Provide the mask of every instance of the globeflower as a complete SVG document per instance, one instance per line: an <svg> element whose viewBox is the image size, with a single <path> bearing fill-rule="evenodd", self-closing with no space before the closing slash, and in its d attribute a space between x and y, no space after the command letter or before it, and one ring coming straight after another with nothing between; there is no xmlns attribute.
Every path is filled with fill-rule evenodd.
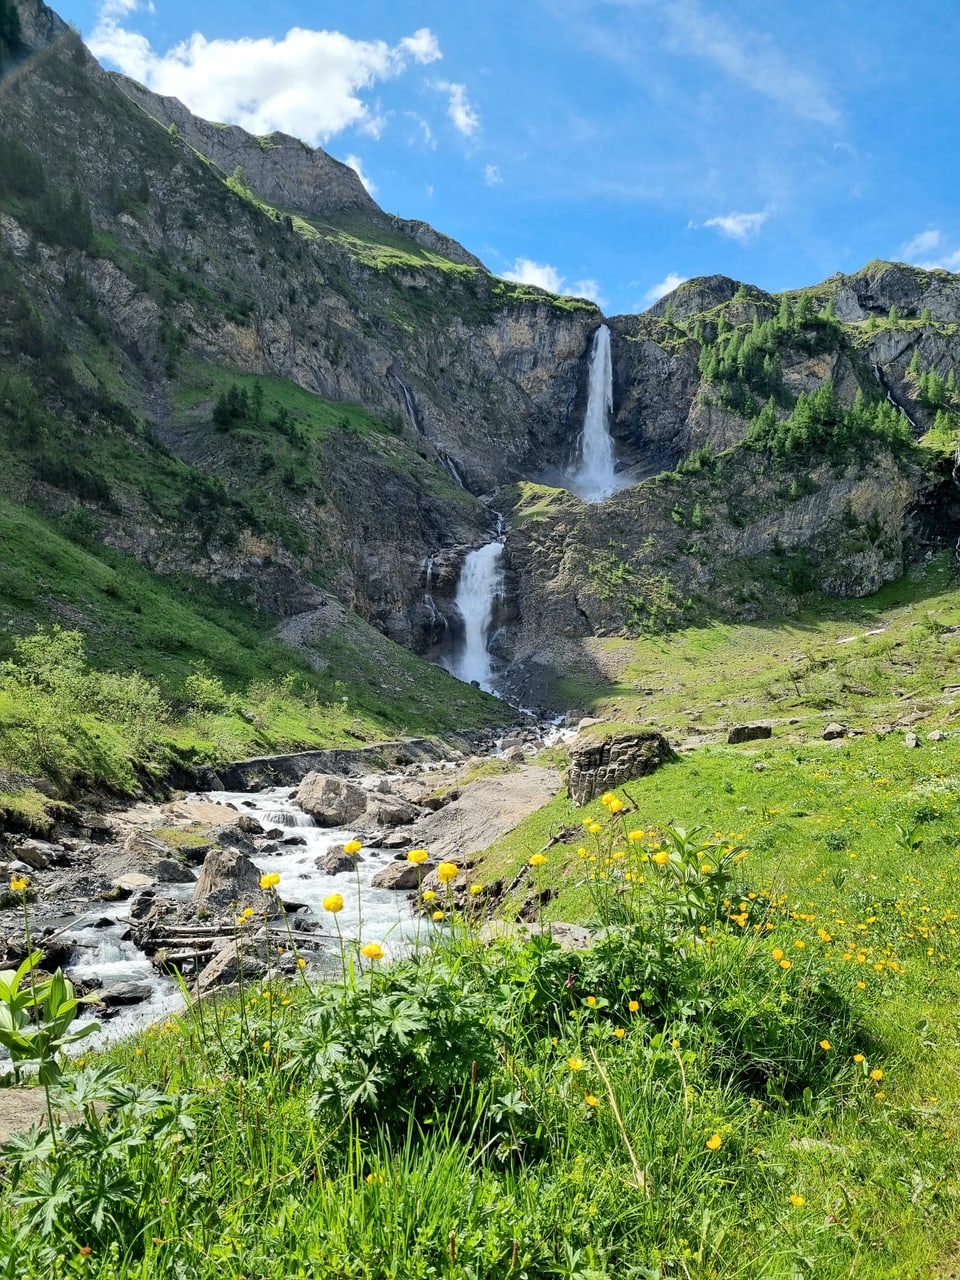
<svg viewBox="0 0 960 1280"><path fill-rule="evenodd" d="M470 884L469 891L471 895L476 895L482 893L484 886L479 883Z"/></svg>
<svg viewBox="0 0 960 1280"><path fill-rule="evenodd" d="M571 1057L568 1060L568 1066L571 1071L580 1071L583 1067L583 1059Z"/></svg>
<svg viewBox="0 0 960 1280"><path fill-rule="evenodd" d="M261 876L259 883L261 889L267 890L276 887L280 882L280 877L278 873L274 872L270 872Z"/></svg>
<svg viewBox="0 0 960 1280"><path fill-rule="evenodd" d="M24 891L30 884L29 877L25 876L12 876L9 883L10 890L14 892Z"/></svg>
<svg viewBox="0 0 960 1280"><path fill-rule="evenodd" d="M599 1098L591 1094L587 1094L584 1100L586 1105L593 1108L596 1108L600 1106Z"/></svg>
<svg viewBox="0 0 960 1280"><path fill-rule="evenodd" d="M707 1149L711 1151L717 1151L722 1145L722 1139L720 1135L715 1132L711 1136L706 1142Z"/></svg>
<svg viewBox="0 0 960 1280"><path fill-rule="evenodd" d="M342 895L338 893L335 893L324 897L322 904L324 910L334 914L342 910L344 903Z"/></svg>
<svg viewBox="0 0 960 1280"><path fill-rule="evenodd" d="M377 943L368 943L361 948L361 954L370 961L378 961L382 959L385 954L381 945Z"/></svg>
<svg viewBox="0 0 960 1280"><path fill-rule="evenodd" d="M457 875L459 870L456 864L448 861L444 861L439 864L437 868L437 875L442 884L449 884Z"/></svg>
<svg viewBox="0 0 960 1280"><path fill-rule="evenodd" d="M444 918L444 912L439 909L434 911L431 918L435 922L441 922Z"/></svg>
<svg viewBox="0 0 960 1280"><path fill-rule="evenodd" d="M663 866L669 863L670 857L668 851L662 850L653 854L651 859L657 866Z"/></svg>
<svg viewBox="0 0 960 1280"><path fill-rule="evenodd" d="M437 896L436 892L431 889L423 891L423 901L427 902L431 902L435 900Z"/></svg>
<svg viewBox="0 0 960 1280"><path fill-rule="evenodd" d="M416 865L421 864L427 860L429 855L427 850L423 848L417 848L409 851L406 856L408 861Z"/></svg>
<svg viewBox="0 0 960 1280"><path fill-rule="evenodd" d="M344 852L349 855L355 855L359 853L363 846L361 841L357 840L352 840L343 845Z"/></svg>
<svg viewBox="0 0 960 1280"><path fill-rule="evenodd" d="M545 855L541 853L534 853L529 860L529 865L533 867L539 867L547 864L547 859Z"/></svg>

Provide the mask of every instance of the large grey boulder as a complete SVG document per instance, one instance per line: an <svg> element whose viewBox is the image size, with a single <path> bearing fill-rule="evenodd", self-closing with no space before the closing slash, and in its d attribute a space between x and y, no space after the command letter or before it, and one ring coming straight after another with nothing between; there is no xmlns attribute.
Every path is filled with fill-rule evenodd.
<svg viewBox="0 0 960 1280"><path fill-rule="evenodd" d="M235 983L239 980L241 973L240 957L235 942L231 941L221 949L198 974L195 985L196 991L202 993ZM255 980L265 975L268 969L264 961L248 951L244 951L242 957L242 975L245 980Z"/></svg>
<svg viewBox="0 0 960 1280"><path fill-rule="evenodd" d="M348 826L363 816L367 812L368 798L366 791L361 787L335 775L316 773L307 774L296 793L296 801L304 811L313 816L318 825L335 827Z"/></svg>
<svg viewBox="0 0 960 1280"><path fill-rule="evenodd" d="M402 860L390 863L376 874L371 882L373 888L396 890L409 890L416 889L427 873L434 870L436 863L426 862L418 865Z"/></svg>
<svg viewBox="0 0 960 1280"><path fill-rule="evenodd" d="M272 914L276 912L276 900L273 895L260 889L260 871L242 851L215 847L210 850L206 856L192 896L193 906L208 911L222 912L233 907L253 907L258 913L265 912Z"/></svg>

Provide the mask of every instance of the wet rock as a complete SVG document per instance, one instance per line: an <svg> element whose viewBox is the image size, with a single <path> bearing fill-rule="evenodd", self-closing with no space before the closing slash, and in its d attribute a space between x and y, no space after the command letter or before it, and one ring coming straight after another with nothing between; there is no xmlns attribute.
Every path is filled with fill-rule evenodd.
<svg viewBox="0 0 960 1280"><path fill-rule="evenodd" d="M372 888L394 890L407 890L416 889L426 873L434 870L435 864L430 862L417 865L404 860L391 862L374 876L371 882Z"/></svg>
<svg viewBox="0 0 960 1280"><path fill-rule="evenodd" d="M127 1006L143 1002L151 997L152 989L149 985L131 982L118 984L99 991L97 1001L109 1007Z"/></svg>
<svg viewBox="0 0 960 1280"><path fill-rule="evenodd" d="M734 725L728 732L727 743L733 745L755 740L770 739L773 731L769 725L757 724Z"/></svg>
<svg viewBox="0 0 960 1280"><path fill-rule="evenodd" d="M246 834L256 836L261 836L265 834L264 828L258 820L251 815L247 814L243 814L236 821L236 829Z"/></svg>
<svg viewBox="0 0 960 1280"><path fill-rule="evenodd" d="M118 877L109 888L101 893L101 899L105 901L114 901L123 900L131 896L135 891L151 887L156 883L152 876L137 872L128 872Z"/></svg>
<svg viewBox="0 0 960 1280"><path fill-rule="evenodd" d="M142 921L149 915L157 899L156 890L151 888L143 891L134 898L129 909L129 918L133 921Z"/></svg>
<svg viewBox="0 0 960 1280"><path fill-rule="evenodd" d="M237 824L223 828L216 832L214 837L216 844L223 848L239 851L248 857L252 857L256 853L256 848L250 836L240 829Z"/></svg>
<svg viewBox="0 0 960 1280"><path fill-rule="evenodd" d="M848 727L839 723L831 723L822 730L821 736L823 740L828 741L846 737L849 732Z"/></svg>
<svg viewBox="0 0 960 1280"><path fill-rule="evenodd" d="M282 827L271 827L264 832L264 835L267 840L274 841L282 839L286 833Z"/></svg>
<svg viewBox="0 0 960 1280"><path fill-rule="evenodd" d="M385 835L380 842L380 847L387 849L398 849L408 847L411 843L409 835L401 832L394 831Z"/></svg>
<svg viewBox="0 0 960 1280"><path fill-rule="evenodd" d="M290 836L283 839L280 843L285 846L299 846L306 845L307 842L304 836Z"/></svg>
<svg viewBox="0 0 960 1280"><path fill-rule="evenodd" d="M329 875L335 875L353 871L358 858L354 855L347 854L342 846L336 846L321 858L315 859L317 868Z"/></svg>
<svg viewBox="0 0 960 1280"><path fill-rule="evenodd" d="M366 813L368 801L367 793L359 786L334 775L310 772L304 779L297 792L296 799L302 809L313 816L318 824L324 826L349 826Z"/></svg>

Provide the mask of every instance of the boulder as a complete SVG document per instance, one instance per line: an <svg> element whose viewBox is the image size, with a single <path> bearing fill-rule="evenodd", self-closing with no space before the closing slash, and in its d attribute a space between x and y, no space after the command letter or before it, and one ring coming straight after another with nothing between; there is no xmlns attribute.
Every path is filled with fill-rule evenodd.
<svg viewBox="0 0 960 1280"><path fill-rule="evenodd" d="M568 795L578 805L585 805L597 796L622 784L650 773L671 758L673 754L667 741L661 734L654 731L615 734L603 740L577 738L570 745L570 764L567 776Z"/></svg>
<svg viewBox="0 0 960 1280"><path fill-rule="evenodd" d="M398 797L394 796L388 798L372 797L366 816L373 819L379 826L398 826L412 822L420 816L420 808Z"/></svg>
<svg viewBox="0 0 960 1280"><path fill-rule="evenodd" d="M831 723L822 730L821 736L823 740L828 741L845 737L847 736L849 731L847 726L837 723Z"/></svg>
<svg viewBox="0 0 960 1280"><path fill-rule="evenodd" d="M193 883L196 878L192 871L176 860L171 858L161 858L154 865L152 869L157 881L161 883Z"/></svg>
<svg viewBox="0 0 960 1280"><path fill-rule="evenodd" d="M759 724L745 724L731 727L727 735L727 743L732 745L755 740L770 739L773 731L769 725Z"/></svg>
<svg viewBox="0 0 960 1280"><path fill-rule="evenodd" d="M233 905L253 907L257 912L277 910L273 896L260 889L260 871L242 851L215 847L207 854L192 896L193 905L210 910L225 910Z"/></svg>
<svg viewBox="0 0 960 1280"><path fill-rule="evenodd" d="M927 734L927 740L931 742L937 742L944 741L947 735L941 730L934 730Z"/></svg>
<svg viewBox="0 0 960 1280"><path fill-rule="evenodd" d="M910 731L905 734L904 743L907 748L917 748L919 745L919 740L918 735L914 732Z"/></svg>
<svg viewBox="0 0 960 1280"><path fill-rule="evenodd" d="M426 873L434 870L436 863L428 862L417 865L403 860L391 862L374 876L371 882L372 888L394 890L411 890L417 888Z"/></svg>
<svg viewBox="0 0 960 1280"><path fill-rule="evenodd" d="M315 859L317 868L329 875L335 875L353 871L358 860L357 856L346 853L342 845L330 849L322 858Z"/></svg>
<svg viewBox="0 0 960 1280"><path fill-rule="evenodd" d="M304 811L312 815L320 826L349 826L366 813L368 801L367 793L359 786L335 775L313 772L305 777L296 794L296 801Z"/></svg>
<svg viewBox="0 0 960 1280"><path fill-rule="evenodd" d="M249 835L257 836L261 836L265 834L264 828L258 820L249 814L242 814L237 820L235 825L237 830Z"/></svg>
<svg viewBox="0 0 960 1280"><path fill-rule="evenodd" d="M206 992L238 982L241 973L240 960L235 942L231 941L220 950L197 975L195 986L198 993ZM245 950L242 959L242 975L245 980L257 980L267 972L267 967L263 960Z"/></svg>
<svg viewBox="0 0 960 1280"><path fill-rule="evenodd" d="M42 870L48 868L54 859L54 851L61 854L64 852L60 846L54 846L42 841L32 840L27 840L16 847L14 851L18 860L33 870Z"/></svg>
<svg viewBox="0 0 960 1280"><path fill-rule="evenodd" d="M131 982L117 984L99 991L97 996L98 1002L110 1007L126 1006L140 1003L150 998L152 994L152 988L146 984Z"/></svg>

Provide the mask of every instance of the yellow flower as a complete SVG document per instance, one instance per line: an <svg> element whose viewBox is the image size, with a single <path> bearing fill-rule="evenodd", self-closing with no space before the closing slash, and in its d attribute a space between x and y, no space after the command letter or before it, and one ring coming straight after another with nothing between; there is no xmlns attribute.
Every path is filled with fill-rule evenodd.
<svg viewBox="0 0 960 1280"><path fill-rule="evenodd" d="M334 893L325 897L322 902L323 910L334 914L342 910L344 903L342 895L338 893Z"/></svg>
<svg viewBox="0 0 960 1280"><path fill-rule="evenodd" d="M774 960L778 962L782 960L784 955L783 951L778 948L772 951L771 955Z"/></svg>
<svg viewBox="0 0 960 1280"><path fill-rule="evenodd" d="M825 1051L831 1050L832 1046L829 1040L824 1039L819 1042L819 1047Z"/></svg>
<svg viewBox="0 0 960 1280"><path fill-rule="evenodd" d="M722 1137L717 1133L713 1133L706 1143L707 1150L716 1151L722 1146Z"/></svg>
<svg viewBox="0 0 960 1280"><path fill-rule="evenodd" d="M638 1000L630 1000L628 1004L628 1010L632 1013L636 1013L639 1009L640 1006Z"/></svg>
<svg viewBox="0 0 960 1280"><path fill-rule="evenodd" d="M795 1193L790 1195L789 1199L791 1204L795 1207L802 1207L806 1202L804 1197Z"/></svg>
<svg viewBox="0 0 960 1280"><path fill-rule="evenodd" d="M806 944L804 940L796 940L794 944L796 948L801 949L805 948Z"/></svg>
<svg viewBox="0 0 960 1280"><path fill-rule="evenodd" d="M600 801L605 807L608 807L618 799L613 792L606 792L601 796Z"/></svg>
<svg viewBox="0 0 960 1280"><path fill-rule="evenodd" d="M865 1056L861 1053L853 1054L853 1059L854 1063L858 1064L862 1064L865 1060Z"/></svg>
<svg viewBox="0 0 960 1280"><path fill-rule="evenodd" d="M792 966L792 962L783 958L779 963L780 967L784 970L789 970Z"/></svg>
<svg viewBox="0 0 960 1280"><path fill-rule="evenodd" d="M651 859L657 866L663 866L670 862L669 852L662 850L653 854Z"/></svg>
<svg viewBox="0 0 960 1280"><path fill-rule="evenodd" d="M590 1007L595 1007L597 1003L597 998L592 995L587 997L586 998L586 1004Z"/></svg>
<svg viewBox="0 0 960 1280"><path fill-rule="evenodd" d="M265 1052L270 1050L271 1043L269 1039L264 1041L262 1047Z"/></svg>
<svg viewBox="0 0 960 1280"><path fill-rule="evenodd" d="M583 1067L583 1060L578 1058L570 1057L568 1060L568 1065L571 1071L580 1071Z"/></svg>
<svg viewBox="0 0 960 1280"><path fill-rule="evenodd" d="M261 889L269 889L277 886L280 882L280 876L277 872L272 872L261 875L259 883Z"/></svg>
<svg viewBox="0 0 960 1280"><path fill-rule="evenodd" d="M622 811L624 807L623 802L618 799L619 798L614 797L607 806L608 810L611 814L616 814Z"/></svg>
<svg viewBox="0 0 960 1280"><path fill-rule="evenodd" d="M343 845L344 852L349 855L354 855L359 853L363 846L361 841L357 840L352 840Z"/></svg>
<svg viewBox="0 0 960 1280"><path fill-rule="evenodd" d="M445 861L439 864L437 868L437 875L442 884L447 884L453 880L458 874L458 867L453 862Z"/></svg>
<svg viewBox="0 0 960 1280"><path fill-rule="evenodd" d="M585 1096L585 1102L587 1106L594 1108L599 1107L600 1103L598 1098L590 1093Z"/></svg>
<svg viewBox="0 0 960 1280"><path fill-rule="evenodd" d="M429 855L427 850L423 848L417 848L409 851L406 856L408 861L414 864L421 864L427 860Z"/></svg>
<svg viewBox="0 0 960 1280"><path fill-rule="evenodd" d="M541 853L535 853L529 860L529 865L533 867L539 867L547 864L547 859L545 855Z"/></svg>
<svg viewBox="0 0 960 1280"><path fill-rule="evenodd" d="M484 887L481 883L470 884L469 891L471 895L476 895L482 893Z"/></svg>
<svg viewBox="0 0 960 1280"><path fill-rule="evenodd" d="M243 919L248 919L252 918L255 914L254 908L247 906L242 913Z"/></svg>
<svg viewBox="0 0 960 1280"><path fill-rule="evenodd" d="M638 842L643 840L645 836L645 831L638 829L628 832L627 839L632 842Z"/></svg>
<svg viewBox="0 0 960 1280"><path fill-rule="evenodd" d="M431 917L433 921L438 922L442 921L444 918L444 912L438 909L434 911Z"/></svg>
<svg viewBox="0 0 960 1280"><path fill-rule="evenodd" d="M594 835L599 834L602 830L601 824L594 822L590 822L587 827L589 833Z"/></svg>
<svg viewBox="0 0 960 1280"><path fill-rule="evenodd" d="M25 876L12 876L10 880L10 891L17 892L25 890L30 885L29 877Z"/></svg>
<svg viewBox="0 0 960 1280"><path fill-rule="evenodd" d="M712 865L706 863L702 863L699 869L701 874L706 874L711 873L713 869Z"/></svg>
<svg viewBox="0 0 960 1280"><path fill-rule="evenodd" d="M869 1074L871 1079L878 1082L883 1079L884 1072L876 1067L875 1069L871 1070Z"/></svg>
<svg viewBox="0 0 960 1280"><path fill-rule="evenodd" d="M614 1034L618 1039L623 1039L626 1033L624 1028L619 1028L619 1027L615 1029Z"/></svg>
<svg viewBox="0 0 960 1280"><path fill-rule="evenodd" d="M437 896L436 892L429 889L424 891L422 895L423 901L427 902L431 902L435 900Z"/></svg>
<svg viewBox="0 0 960 1280"><path fill-rule="evenodd" d="M385 953L379 943L368 943L361 948L361 954L366 958L372 961L378 961L382 959Z"/></svg>
<svg viewBox="0 0 960 1280"><path fill-rule="evenodd" d="M376 1183L380 1184L384 1184L384 1178L382 1174L375 1174L371 1172L366 1177L366 1182L370 1184Z"/></svg>
<svg viewBox="0 0 960 1280"><path fill-rule="evenodd" d="M306 960L301 957L297 959L297 967L300 969L304 969L306 966Z"/></svg>

